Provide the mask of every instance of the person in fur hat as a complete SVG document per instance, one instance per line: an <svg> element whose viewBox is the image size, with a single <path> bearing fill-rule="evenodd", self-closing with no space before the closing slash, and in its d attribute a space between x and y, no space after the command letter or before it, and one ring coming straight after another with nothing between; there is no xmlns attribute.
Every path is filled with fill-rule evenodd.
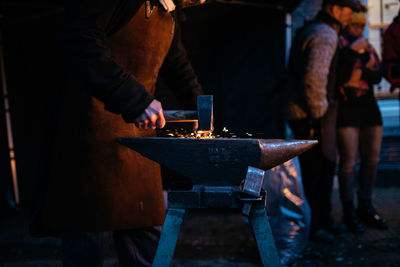
<svg viewBox="0 0 400 267"><path fill-rule="evenodd" d="M339 184L340 194L343 210L343 220L349 230L358 233L365 231L365 225L380 229L387 229L387 221L381 217L372 204L373 189L376 178L383 132L381 114L374 96L373 85L379 83L382 77L382 72L380 66L380 60L375 50L366 38L362 36L367 22L366 12L353 13L350 23L344 30L340 42L342 47L339 59L339 84L337 93L338 97L337 136L338 149L340 157L339 164ZM356 212L354 205L354 195L356 179L358 177L358 207ZM358 160L358 154L360 159L360 168L357 177L355 168Z"/></svg>

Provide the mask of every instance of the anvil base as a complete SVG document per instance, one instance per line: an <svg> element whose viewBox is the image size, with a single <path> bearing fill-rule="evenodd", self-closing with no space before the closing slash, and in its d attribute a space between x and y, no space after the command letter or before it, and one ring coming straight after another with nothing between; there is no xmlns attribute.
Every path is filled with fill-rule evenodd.
<svg viewBox="0 0 400 267"><path fill-rule="evenodd" d="M192 190L178 191L169 191L168 200L168 212L164 224L162 233L153 264L154 267L170 266L173 256L180 229L186 209L197 209L201 208L212 209L235 209L240 213L244 205L252 204L249 216L249 221L256 241L263 266L280 266L278 253L266 213L265 207L266 199L265 191L262 191L260 198L249 198L243 199L242 192L239 187L224 187L196 186Z"/></svg>
<svg viewBox="0 0 400 267"><path fill-rule="evenodd" d="M242 190L238 187L199 186L195 186L192 190L174 191L169 190L168 195L168 207L171 208L193 209L202 208L213 208L238 209L242 208L244 202ZM260 205L265 206L265 198L251 198L251 199L247 197L245 198L255 204L255 202L260 202Z"/></svg>

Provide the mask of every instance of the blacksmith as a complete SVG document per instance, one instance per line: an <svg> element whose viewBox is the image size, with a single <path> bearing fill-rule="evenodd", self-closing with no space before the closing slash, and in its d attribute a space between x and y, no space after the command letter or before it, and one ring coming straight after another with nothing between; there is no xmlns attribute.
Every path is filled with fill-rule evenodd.
<svg viewBox="0 0 400 267"><path fill-rule="evenodd" d="M60 68L63 78L55 88L59 93L53 112L55 136L49 158L51 162L46 175L42 175L48 182L42 195L43 200L32 221L32 231L36 234L52 234L60 236L63 241L64 257L63 266L102 266L103 260L102 246L103 232L112 230L121 266L151 266L160 233L165 214L159 165L133 151L114 142L116 137L140 137L155 136L155 127L162 128L165 122L161 103L153 98L157 77L162 75L171 89L175 92L184 108L195 109L196 96L203 93L187 57L180 36L180 30L175 9L196 3L192 2L175 3L171 0L70 0L66 6L65 21L59 34Z"/></svg>

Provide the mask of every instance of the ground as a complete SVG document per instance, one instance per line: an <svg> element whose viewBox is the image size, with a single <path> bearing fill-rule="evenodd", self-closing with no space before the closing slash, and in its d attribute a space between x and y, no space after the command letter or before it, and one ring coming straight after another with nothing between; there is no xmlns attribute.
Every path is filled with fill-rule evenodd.
<svg viewBox="0 0 400 267"><path fill-rule="evenodd" d="M234 213L214 214L204 212L193 214L188 214L184 219L172 266L177 267L229 266L242 267L252 267L261 266L256 246L247 226L240 215ZM375 189L375 205L382 215L389 220L390 228L385 231L368 229L366 233L359 235L344 233L337 236L337 242L333 244L310 243L300 259L290 266L343 266L347 265L358 266L400 266L400 187L386 187ZM0 220L0 267L41 266L61 266L61 246L59 240L51 238L33 238L29 236L27 228L27 219L25 213L21 212L10 212ZM112 242L108 242L105 266L118 266ZM338 193L335 189L333 197L333 214L336 222L340 222L341 211L338 199Z"/></svg>

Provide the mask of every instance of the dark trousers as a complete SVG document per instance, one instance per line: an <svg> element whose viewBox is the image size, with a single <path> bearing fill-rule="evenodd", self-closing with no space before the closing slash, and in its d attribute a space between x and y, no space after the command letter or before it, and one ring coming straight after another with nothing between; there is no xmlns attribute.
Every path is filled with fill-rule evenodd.
<svg viewBox="0 0 400 267"><path fill-rule="evenodd" d="M332 225L331 212L331 196L333 183L333 179L335 171L335 163L328 160L322 153L320 144L299 156L302 173L302 178L305 195L309 203L312 212L311 219L311 232L322 228L328 228Z"/></svg>
<svg viewBox="0 0 400 267"><path fill-rule="evenodd" d="M125 230L121 230L113 232L113 238L120 265L122 267L138 267L151 266L157 247L161 232L161 226L159 227L153 227ZM105 234L102 232L72 232L62 234L63 254L63 267L84 267L88 266L99 267L103 266L104 256L104 238Z"/></svg>
<svg viewBox="0 0 400 267"><path fill-rule="evenodd" d="M320 120L310 121L305 119L301 120L290 121L289 124L296 139L310 139L317 140L320 142L311 149L305 152L299 156L301 168L302 178L306 199L308 200L311 210L311 230L312 232L322 228L328 228L332 225L331 212L331 196L336 164L325 157L322 151L321 141Z"/></svg>

